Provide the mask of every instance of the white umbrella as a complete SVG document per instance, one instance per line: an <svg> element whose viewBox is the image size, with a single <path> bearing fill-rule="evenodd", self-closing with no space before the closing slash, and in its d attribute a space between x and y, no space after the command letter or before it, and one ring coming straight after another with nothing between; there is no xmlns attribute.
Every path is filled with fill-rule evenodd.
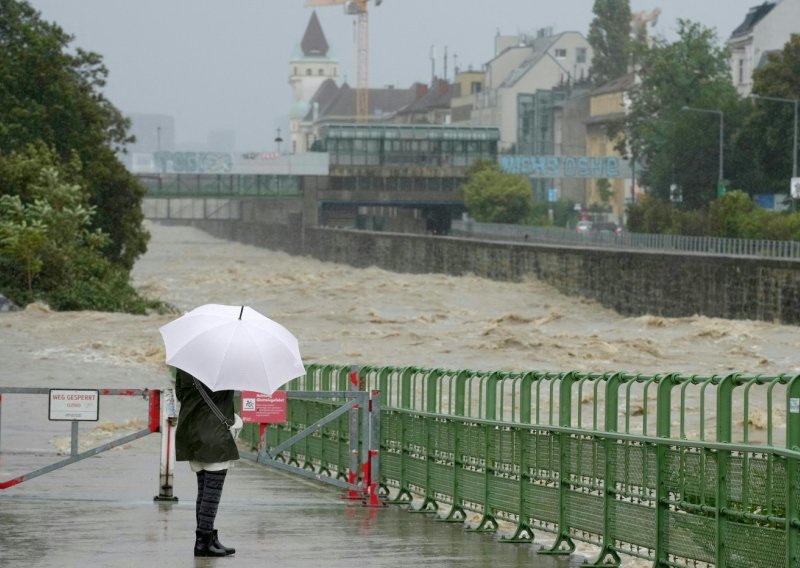
<svg viewBox="0 0 800 568"><path fill-rule="evenodd" d="M249 390L270 394L284 384L305 373L297 340L286 328L249 307L208 304L196 308L159 329L166 347L166 362L191 374L214 391L225 390Z"/></svg>

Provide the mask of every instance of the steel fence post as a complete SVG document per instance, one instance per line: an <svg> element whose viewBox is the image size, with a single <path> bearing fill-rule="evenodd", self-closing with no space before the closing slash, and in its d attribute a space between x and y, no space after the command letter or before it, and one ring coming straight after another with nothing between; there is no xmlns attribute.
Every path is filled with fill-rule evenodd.
<svg viewBox="0 0 800 568"><path fill-rule="evenodd" d="M725 536L725 526L726 517L725 510L728 506L729 488L729 470L731 454L731 450L719 450L717 454L717 463L716 520L716 568L727 568L727 544ZM736 374L726 376L721 380L717 388L717 409L716 442L721 443L730 443L732 439L732 402Z"/></svg>
<svg viewBox="0 0 800 568"><path fill-rule="evenodd" d="M358 406L356 405L349 413L349 441L350 463L348 473L348 482L352 485L356 485L358 480L359 470L359 458L358 454L359 434L359 427ZM349 375L349 390L355 393L358 389L358 367L355 365L351 365ZM360 499L360 496L356 490L350 490L344 497L350 499Z"/></svg>
<svg viewBox="0 0 800 568"><path fill-rule="evenodd" d="M612 534L612 529L614 520L612 504L616 496L616 439L607 436L603 441L605 456L603 488L603 532L601 549L596 560L591 564L595 566L617 566L621 565L621 560L614 546L614 538ZM619 390L623 373L616 373L609 378L606 384L604 406L605 432L612 433L618 432L618 416Z"/></svg>
<svg viewBox="0 0 800 568"><path fill-rule="evenodd" d="M368 495L366 505L372 507L382 507L386 505L380 501L378 495L380 479L380 447L381 443L380 432L380 414L381 410L380 391L374 390L370 392L369 409L370 414L369 431L369 475L367 480Z"/></svg>
<svg viewBox="0 0 800 568"><path fill-rule="evenodd" d="M800 554L798 550L800 543L800 512L798 508L798 501L800 497L800 464L796 458L787 458L787 486L785 507L786 523L786 554L787 566L797 566L800 562ZM800 374L791 379L787 387L786 416L786 447L793 452L800 452Z"/></svg>
<svg viewBox="0 0 800 568"><path fill-rule="evenodd" d="M400 404L400 408L407 410L411 410L411 375L416 371L416 367L406 367L401 374L401 385Z"/></svg>
<svg viewBox="0 0 800 568"><path fill-rule="evenodd" d="M655 542L653 548L655 552L655 561L654 566L667 566L668 555L665 549L666 533L669 527L667 518L668 506L668 479L669 473L666 469L666 461L668 440L670 436L672 387L676 384L675 378L678 374L669 374L662 377L658 384L657 398L656 435L660 440L656 444L655 509ZM644 455L646 460L647 453L645 451Z"/></svg>
<svg viewBox="0 0 800 568"><path fill-rule="evenodd" d="M161 443L159 482L159 493L154 497L154 501L178 502L178 498L173 495L173 484L175 461L175 427L177 420L177 415L175 407L175 389L166 389L160 392L163 403L160 407L160 421Z"/></svg>
<svg viewBox="0 0 800 568"><path fill-rule="evenodd" d="M567 493L569 489L570 441L570 434L562 432L557 434L559 443L559 516L557 537L551 549L539 551L540 554L571 554L575 549L575 544L569 535L567 508ZM577 371L572 371L562 375L559 387L558 426L564 428L571 428L572 387L576 380ZM553 405L551 396L551 410Z"/></svg>
<svg viewBox="0 0 800 568"><path fill-rule="evenodd" d="M454 414L461 417L465 417L465 404L466 396L465 398L466 384L467 380L473 375L472 371L462 370L456 377L455 400Z"/></svg>
<svg viewBox="0 0 800 568"><path fill-rule="evenodd" d="M439 387L438 382L443 373L442 369L432 369L427 373L425 390L426 394L425 411L431 413L437 413L437 395L439 391Z"/></svg>

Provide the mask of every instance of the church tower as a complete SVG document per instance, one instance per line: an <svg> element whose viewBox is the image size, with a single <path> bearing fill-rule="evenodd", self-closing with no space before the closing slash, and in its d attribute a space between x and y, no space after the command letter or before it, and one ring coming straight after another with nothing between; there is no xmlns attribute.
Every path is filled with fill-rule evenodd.
<svg viewBox="0 0 800 568"><path fill-rule="evenodd" d="M293 92L293 102L290 114L290 147L293 154L307 151L309 145L304 132L303 123L310 110L310 101L322 84L328 79L338 82L339 76L339 64L332 51L327 41L315 11L313 11L301 42L295 48L289 63L289 82Z"/></svg>

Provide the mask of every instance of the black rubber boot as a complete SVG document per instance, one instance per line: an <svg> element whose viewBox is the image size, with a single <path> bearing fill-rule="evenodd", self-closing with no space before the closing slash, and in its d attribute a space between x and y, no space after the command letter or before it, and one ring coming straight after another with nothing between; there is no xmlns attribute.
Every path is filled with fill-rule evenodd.
<svg viewBox="0 0 800 568"><path fill-rule="evenodd" d="M198 530L196 530L196 540L194 548L194 557L222 557L227 555L225 550L214 543L214 533Z"/></svg>
<svg viewBox="0 0 800 568"><path fill-rule="evenodd" d="M212 532L212 542L216 547L221 549L225 551L226 555L232 555L236 552L235 548L225 546L220 543L218 536L218 532L215 528Z"/></svg>

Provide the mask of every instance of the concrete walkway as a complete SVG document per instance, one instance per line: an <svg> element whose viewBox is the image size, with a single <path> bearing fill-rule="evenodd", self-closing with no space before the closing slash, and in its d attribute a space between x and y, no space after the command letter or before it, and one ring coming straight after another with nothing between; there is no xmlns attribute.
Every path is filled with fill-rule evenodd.
<svg viewBox="0 0 800 568"><path fill-rule="evenodd" d="M112 450L0 491L0 567L70 567L74 566L123 567L239 566L322 567L386 566L483 568L488 566L553 568L571 565L569 560L538 556L533 545L501 544L491 535L466 532L461 524L438 523L426 515L412 514L400 507L370 508L340 499L341 490L241 459L228 475L216 524L223 543L237 549L235 556L219 559L193 558L195 478L186 463L178 463L174 493L180 500L174 504L154 503L153 498L158 492L160 434L152 434L121 449ZM42 455L42 451L13 449L13 433L4 419L3 444L0 448L0 471L19 470L17 476L42 465L31 462L57 461L64 456Z"/></svg>

